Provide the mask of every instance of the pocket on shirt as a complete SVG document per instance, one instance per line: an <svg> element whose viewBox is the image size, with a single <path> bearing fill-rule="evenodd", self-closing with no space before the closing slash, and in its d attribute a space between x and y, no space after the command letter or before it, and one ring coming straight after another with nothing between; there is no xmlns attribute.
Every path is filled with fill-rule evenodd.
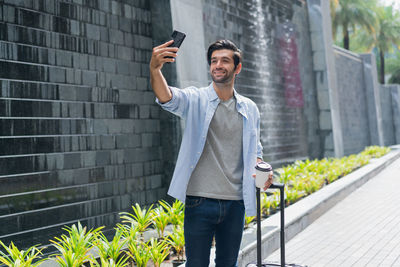
<svg viewBox="0 0 400 267"><path fill-rule="evenodd" d="M185 208L193 208L198 206L201 205L204 200L204 197L190 196L186 196L185 204Z"/></svg>

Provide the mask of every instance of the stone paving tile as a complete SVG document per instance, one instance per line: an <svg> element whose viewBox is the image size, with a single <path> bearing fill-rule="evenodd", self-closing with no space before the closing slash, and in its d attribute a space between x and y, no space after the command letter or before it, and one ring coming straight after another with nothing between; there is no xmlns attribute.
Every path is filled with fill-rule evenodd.
<svg viewBox="0 0 400 267"><path fill-rule="evenodd" d="M306 264L310 267L345 267L350 266L354 267L377 266L400 266L400 195L399 191L400 185L400 160L399 158L382 172L358 189L323 215L301 233L286 243L286 263ZM275 261L280 261L280 251L276 250L266 260Z"/></svg>

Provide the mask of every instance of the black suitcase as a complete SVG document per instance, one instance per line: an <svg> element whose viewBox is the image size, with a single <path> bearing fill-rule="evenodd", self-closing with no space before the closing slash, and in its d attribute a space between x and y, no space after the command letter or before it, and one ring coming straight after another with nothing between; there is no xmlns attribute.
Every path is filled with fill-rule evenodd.
<svg viewBox="0 0 400 267"><path fill-rule="evenodd" d="M278 266L285 267L308 267L304 266L295 264L285 264L285 241L284 228L285 224L284 219L284 211L285 205L284 190L285 184L279 183L273 183L270 188L280 189L280 209L281 221L280 241L281 249L280 247L281 257L281 262L279 263L274 262L262 261L261 248L261 215L260 194L260 189L256 186L257 208L257 262L248 264L247 267L274 267Z"/></svg>

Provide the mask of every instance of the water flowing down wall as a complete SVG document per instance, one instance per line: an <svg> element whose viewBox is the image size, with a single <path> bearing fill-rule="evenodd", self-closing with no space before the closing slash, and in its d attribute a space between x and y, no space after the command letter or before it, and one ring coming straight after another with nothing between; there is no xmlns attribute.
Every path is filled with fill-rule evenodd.
<svg viewBox="0 0 400 267"><path fill-rule="evenodd" d="M306 118L306 114L316 114L309 111L315 109L315 96L310 45L303 46L309 42L307 12L303 2L286 0L272 1L253 0L249 1L226 1L204 0L204 27L206 47L217 39L225 38L233 40L243 51L243 68L237 79L235 86L238 92L253 99L258 106L261 114L261 140L264 147L264 159L277 165L307 156L310 150L315 155L319 153L319 143L313 143L317 138L306 139L308 134L315 135L318 127L317 119L312 115Z"/></svg>

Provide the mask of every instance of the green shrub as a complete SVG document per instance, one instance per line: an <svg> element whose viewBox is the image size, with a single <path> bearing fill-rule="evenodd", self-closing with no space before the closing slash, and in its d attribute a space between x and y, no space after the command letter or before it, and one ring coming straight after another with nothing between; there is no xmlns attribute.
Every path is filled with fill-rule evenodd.
<svg viewBox="0 0 400 267"><path fill-rule="evenodd" d="M170 223L175 226L182 225L183 225L184 217L184 210L185 204L180 201L176 200L172 205L172 207L170 204L163 200L162 199L159 203L165 210L169 216L170 218Z"/></svg>
<svg viewBox="0 0 400 267"><path fill-rule="evenodd" d="M108 241L104 234L100 232L97 236L94 242L98 250L98 253L103 266L106 263L120 266L124 266L127 259L123 254L123 248L129 240L128 238L123 238L124 232L124 228L117 227L115 234L112 240Z"/></svg>
<svg viewBox="0 0 400 267"><path fill-rule="evenodd" d="M169 224L170 220L170 215L166 212L162 206L161 206L154 208L152 212L152 216L151 220L154 227L157 231L159 238L163 238L164 236L164 232L167 225Z"/></svg>
<svg viewBox="0 0 400 267"><path fill-rule="evenodd" d="M150 252L151 248L148 243L141 241L139 241L135 243L129 243L128 246L129 251L127 253L134 261L137 267L146 267L149 261L151 256Z"/></svg>
<svg viewBox="0 0 400 267"><path fill-rule="evenodd" d="M364 155L369 155L374 158L378 158L381 157L386 154L390 152L391 149L388 147L387 147L372 146L368 147L363 151L360 153Z"/></svg>
<svg viewBox="0 0 400 267"><path fill-rule="evenodd" d="M4 252L0 250L0 263L7 265L5 266L26 267L33 267L37 266L42 263L45 259L40 259L41 252L43 248L39 249L36 245L31 247L26 250L19 250L12 241L8 247L0 240L0 245L6 250Z"/></svg>
<svg viewBox="0 0 400 267"><path fill-rule="evenodd" d="M152 205L146 210L147 209L142 209L138 203L136 203L134 207L132 205L133 213L125 212L121 212L120 215L120 219L121 217L123 223L129 223L134 226L136 230L140 233L142 240L144 239L143 234L152 223L151 219L152 217L152 209L153 205Z"/></svg>
<svg viewBox="0 0 400 267"><path fill-rule="evenodd" d="M296 161L292 164L280 168L275 171L278 175L278 181L286 184L288 188L285 188L286 200L287 205L291 204L303 197L317 191L325 185L329 184L342 177L350 173L356 169L368 164L371 158L377 158L382 156L389 152L391 148L374 146L370 146L365 148L362 152L356 155L350 155L346 157L338 158L326 158L319 160L314 160ZM272 208L276 208L279 204L279 192L275 191L272 199L264 200L263 207L268 205Z"/></svg>
<svg viewBox="0 0 400 267"><path fill-rule="evenodd" d="M173 231L168 237L167 241L175 250L178 257L178 260L183 260L184 250L185 242L184 235L184 231L182 226L178 225L173 227Z"/></svg>
<svg viewBox="0 0 400 267"><path fill-rule="evenodd" d="M168 244L165 240L161 241L160 242L153 238L150 241L150 248L151 246L150 252L150 256L155 266L156 267L160 267L162 262L166 259L169 254L169 248Z"/></svg>
<svg viewBox="0 0 400 267"><path fill-rule="evenodd" d="M76 226L75 224L70 227L66 227L62 228L68 233L66 234L62 234L60 238L56 237L51 241L58 252L51 256L55 256L54 260L62 267L73 267L80 266L86 262L96 263L95 261L89 253L89 251L93 248L95 239L97 235L103 227L101 227L94 229L90 229L89 231L78 222Z"/></svg>

